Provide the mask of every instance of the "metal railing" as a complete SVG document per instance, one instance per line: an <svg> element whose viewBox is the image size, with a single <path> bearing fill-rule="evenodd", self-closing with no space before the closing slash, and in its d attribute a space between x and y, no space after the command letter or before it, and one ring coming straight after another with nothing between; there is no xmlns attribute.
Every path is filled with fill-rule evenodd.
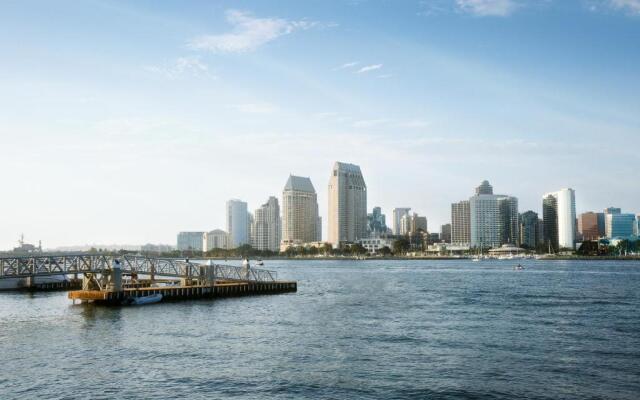
<svg viewBox="0 0 640 400"><path fill-rule="evenodd" d="M109 255L67 254L69 255L41 255L8 257L4 256L0 257L0 279L17 278L24 278L40 276L71 275L90 273L92 274L101 273L111 268L114 259L118 259L121 264L123 273L134 273L156 277L195 278L202 275L203 270L214 268L214 275L216 279L233 281L269 282L277 281L277 273L273 271L258 269L216 264L210 264L179 259L160 258L132 255L115 256Z"/></svg>

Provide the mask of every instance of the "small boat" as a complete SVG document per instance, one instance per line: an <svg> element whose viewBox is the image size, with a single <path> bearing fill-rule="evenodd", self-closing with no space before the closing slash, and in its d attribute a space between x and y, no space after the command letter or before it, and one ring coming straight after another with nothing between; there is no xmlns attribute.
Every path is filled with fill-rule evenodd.
<svg viewBox="0 0 640 400"><path fill-rule="evenodd" d="M257 259L256 265L259 266L264 266L264 264L262 260L260 258L258 261Z"/></svg>
<svg viewBox="0 0 640 400"><path fill-rule="evenodd" d="M131 297L123 300L123 305L144 305L156 303L161 301L164 295L161 294L155 294L151 295L138 297Z"/></svg>
<svg viewBox="0 0 640 400"><path fill-rule="evenodd" d="M524 270L524 267L520 264L516 265L516 267L515 265L514 270L518 271L520 270Z"/></svg>

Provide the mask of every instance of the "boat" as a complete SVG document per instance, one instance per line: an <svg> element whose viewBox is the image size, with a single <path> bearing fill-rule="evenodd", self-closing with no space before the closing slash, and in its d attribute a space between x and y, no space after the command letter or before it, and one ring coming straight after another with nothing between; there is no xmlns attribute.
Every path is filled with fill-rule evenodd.
<svg viewBox="0 0 640 400"><path fill-rule="evenodd" d="M257 259L256 265L259 266L264 266L264 262L260 259L258 261Z"/></svg>
<svg viewBox="0 0 640 400"><path fill-rule="evenodd" d="M515 270L517 271L524 270L524 267L520 264L519 264L515 266L514 269Z"/></svg>
<svg viewBox="0 0 640 400"><path fill-rule="evenodd" d="M152 295L136 297L131 297L123 300L123 305L144 305L156 303L160 302L164 296L161 294L154 294Z"/></svg>

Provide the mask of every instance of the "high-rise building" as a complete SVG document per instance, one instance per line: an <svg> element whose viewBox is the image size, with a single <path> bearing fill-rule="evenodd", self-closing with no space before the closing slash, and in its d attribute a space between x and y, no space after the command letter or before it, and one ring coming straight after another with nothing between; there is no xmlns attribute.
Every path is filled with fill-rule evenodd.
<svg viewBox="0 0 640 400"><path fill-rule="evenodd" d="M605 208L603 212L605 215L608 214L621 214L622 211L621 208L615 207L607 207L609 208Z"/></svg>
<svg viewBox="0 0 640 400"><path fill-rule="evenodd" d="M530 249L535 249L540 242L539 231L539 221L538 214L533 211L526 211L520 215L520 245L526 247Z"/></svg>
<svg viewBox="0 0 640 400"><path fill-rule="evenodd" d="M252 239L251 241L252 247L258 250L268 250L278 252L280 247L281 231L280 209L278 199L275 197L271 196L266 203L259 208L255 210L252 228Z"/></svg>
<svg viewBox="0 0 640 400"><path fill-rule="evenodd" d="M215 249L228 249L228 233L219 229L217 229L212 231L203 233L203 242L202 246L204 251L209 251Z"/></svg>
<svg viewBox="0 0 640 400"><path fill-rule="evenodd" d="M401 207L399 208L395 208L393 209L393 213L392 230L394 235L400 235L401 233L401 220L404 216L409 215L411 208L407 207Z"/></svg>
<svg viewBox="0 0 640 400"><path fill-rule="evenodd" d="M475 190L476 195L492 195L493 193L493 188L489 183L487 180L484 180Z"/></svg>
<svg viewBox="0 0 640 400"><path fill-rule="evenodd" d="M285 185L283 192L282 227L282 242L285 246L302 244L321 241L321 222L318 211L317 195L311 180L307 177L302 177L290 175Z"/></svg>
<svg viewBox="0 0 640 400"><path fill-rule="evenodd" d="M636 221L634 227L634 235L640 237L640 214L639 214L637 215L636 216Z"/></svg>
<svg viewBox="0 0 640 400"><path fill-rule="evenodd" d="M598 218L598 214L593 212L587 212L579 215L578 220L578 232L581 240L586 241L591 241L598 240L600 236L599 229Z"/></svg>
<svg viewBox="0 0 640 400"><path fill-rule="evenodd" d="M602 213L597 213L598 233L598 237L605 237L605 214L601 212Z"/></svg>
<svg viewBox="0 0 640 400"><path fill-rule="evenodd" d="M371 237L378 237L382 234L387 234L386 217L382 212L380 207L374 207L371 213L368 214L368 235Z"/></svg>
<svg viewBox="0 0 640 400"><path fill-rule="evenodd" d="M543 207L544 237L545 243L556 251L564 248L571 249L575 249L576 233L576 220L575 193L573 189L566 188L559 191L548 193L543 196Z"/></svg>
<svg viewBox="0 0 640 400"><path fill-rule="evenodd" d="M203 238L204 232L179 232L177 236L177 250L186 251L203 251Z"/></svg>
<svg viewBox="0 0 640 400"><path fill-rule="evenodd" d="M251 223L249 214L247 210L247 203L243 201L235 199L232 199L226 202L226 225L229 236L229 248L236 248L250 243L250 231Z"/></svg>
<svg viewBox="0 0 640 400"><path fill-rule="evenodd" d="M428 231L427 226L427 218L423 216L419 216L416 212L412 214L403 216L400 223L400 235L412 235L416 234L421 231L426 232Z"/></svg>
<svg viewBox="0 0 640 400"><path fill-rule="evenodd" d="M329 230L328 241L337 247L344 242L354 243L358 240L367 237L367 191L366 184L359 166L340 162L336 162L333 168L328 187L329 218L328 225Z"/></svg>
<svg viewBox="0 0 640 400"><path fill-rule="evenodd" d="M452 221L451 228L451 243L458 245L469 245L471 241L470 234L471 225L470 222L470 204L468 200L464 200L457 203L453 203L451 206L451 217Z"/></svg>
<svg viewBox="0 0 640 400"><path fill-rule="evenodd" d="M503 195L485 194L477 194L469 199L470 209L470 217L471 246L483 248L492 247L497 247L509 243L515 245L519 245L519 226L518 201L515 197ZM485 181L475 192L487 192L490 185Z"/></svg>
<svg viewBox="0 0 640 400"><path fill-rule="evenodd" d="M628 238L634 235L634 226L636 222L636 217L634 214L617 212L619 213L606 213L605 215L606 237L610 239L619 238Z"/></svg>
<svg viewBox="0 0 640 400"><path fill-rule="evenodd" d="M450 224L443 224L445 225L441 225L440 236L440 240L445 243L451 243L452 239L452 225Z"/></svg>

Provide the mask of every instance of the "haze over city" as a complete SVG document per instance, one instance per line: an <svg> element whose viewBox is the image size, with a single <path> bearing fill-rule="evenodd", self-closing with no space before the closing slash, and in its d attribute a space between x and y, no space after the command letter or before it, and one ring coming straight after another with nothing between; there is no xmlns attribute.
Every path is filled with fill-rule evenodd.
<svg viewBox="0 0 640 400"><path fill-rule="evenodd" d="M122 1L48 2L21 1L4 4L0 16L0 49L5 56L0 73L0 167L4 187L0 210L0 250L13 247L22 231L30 241L42 240L45 247L91 243L174 243L177 231L225 228L225 200L240 197L254 210L271 196L280 197L289 174L310 177L316 189L326 240L327 186L334 161L359 164L367 184L368 207L380 206L388 216L395 207L407 206L427 217L431 228L450 221L451 203L470 196L483 179L489 179L496 192L518 196L520 210L541 211L542 194L565 187L575 188L578 212L614 206L638 213L640 189L633 178L639 161L640 129L640 3L636 0L535 1L484 0L376 2L356 0L340 2L195 2L187 9L179 2Z"/></svg>

